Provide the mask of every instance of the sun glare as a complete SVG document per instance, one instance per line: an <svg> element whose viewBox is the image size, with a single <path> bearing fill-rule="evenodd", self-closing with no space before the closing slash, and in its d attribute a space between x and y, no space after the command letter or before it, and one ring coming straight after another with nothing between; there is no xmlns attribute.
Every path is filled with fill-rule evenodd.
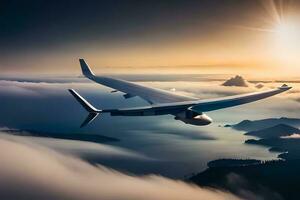
<svg viewBox="0 0 300 200"><path fill-rule="evenodd" d="M286 70L286 68L288 68L292 70L298 70L298 65L299 61L298 60L300 48L300 25L297 23L292 23L292 21L286 21L283 23L281 23L276 26L273 31L274 31L274 41L277 48L275 50L277 57Z"/></svg>
<svg viewBox="0 0 300 200"><path fill-rule="evenodd" d="M283 23L278 25L275 29L274 31L275 31L277 38L282 44L288 47L291 47L296 45L299 43L300 33L300 27L296 25L298 24L289 23L287 22L288 23Z"/></svg>

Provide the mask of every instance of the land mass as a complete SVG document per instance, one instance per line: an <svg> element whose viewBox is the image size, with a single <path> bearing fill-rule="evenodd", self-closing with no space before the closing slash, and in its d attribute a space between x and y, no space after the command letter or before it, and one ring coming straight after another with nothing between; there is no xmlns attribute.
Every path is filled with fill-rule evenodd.
<svg viewBox="0 0 300 200"><path fill-rule="evenodd" d="M261 164L241 166L210 167L205 171L191 177L188 181L192 182L200 186L210 187L229 191L245 199L264 199L269 200L289 199L293 200L299 199L299 191L300 187L299 185L300 175L299 171L300 165L300 159L292 160L285 161L281 160L262 162Z"/></svg>
<svg viewBox="0 0 300 200"><path fill-rule="evenodd" d="M300 130L297 128L284 124L280 124L269 128L249 132L244 135L250 135L255 136L261 138L259 139L250 139L245 141L246 144L262 145L263 146L270 147L270 151L282 152L278 156L279 158L288 159L300 159Z"/></svg>
<svg viewBox="0 0 300 200"><path fill-rule="evenodd" d="M267 139L258 139L260 140L251 139L244 142L247 144L251 144L260 145L264 146L271 147L270 150L273 151L278 151L285 152L277 156L280 158L287 159L287 160L296 159L300 159L300 139L296 138L269 138Z"/></svg>
<svg viewBox="0 0 300 200"><path fill-rule="evenodd" d="M235 125L226 125L236 129L250 131L244 134L258 137L261 139L248 139L245 143L265 146L270 147L270 151L282 152L278 157L283 159L271 161L247 160L225 159L221 159L209 162L206 170L191 177L188 180L200 186L210 187L229 191L245 199L267 199L274 200L289 199L293 200L299 199L299 192L300 188L299 184L300 176L299 170L300 166L300 130L294 126L299 126L300 119L288 118L272 118L253 121L245 120Z"/></svg>
<svg viewBox="0 0 300 200"><path fill-rule="evenodd" d="M299 134L300 132L300 130L297 128L284 124L279 124L272 127L267 128L259 130L247 132L245 135L249 135L258 137L263 138L276 138L285 136L289 136L293 134Z"/></svg>
<svg viewBox="0 0 300 200"><path fill-rule="evenodd" d="M281 124L283 124L296 127L300 126L300 119L296 118L290 118L282 117L280 118L270 118L258 120L252 120L254 121L248 120L244 120L237 124L229 125L225 125L225 127L229 127L233 128L237 130L248 131L256 131L262 129L268 128Z"/></svg>

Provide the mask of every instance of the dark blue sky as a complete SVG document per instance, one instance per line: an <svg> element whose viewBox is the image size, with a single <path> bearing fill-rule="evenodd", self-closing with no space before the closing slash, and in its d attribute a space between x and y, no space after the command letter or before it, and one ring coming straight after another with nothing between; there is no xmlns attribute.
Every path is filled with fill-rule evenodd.
<svg viewBox="0 0 300 200"><path fill-rule="evenodd" d="M0 34L1 52L31 47L32 48L51 46L58 44L73 43L80 41L87 41L95 39L100 39L113 40L122 36L124 40L136 37L149 32L155 34L166 37L175 33L179 34L185 29L195 24L208 23L214 23L220 20L238 20L236 17L240 11L247 9L251 10L259 5L254 1L245 1L231 0L227 1L217 0L185 1L129 1L116 0L106 1L80 1L76 0L72 1L31 1L16 1L1 1L0 5L0 21L1 27Z"/></svg>

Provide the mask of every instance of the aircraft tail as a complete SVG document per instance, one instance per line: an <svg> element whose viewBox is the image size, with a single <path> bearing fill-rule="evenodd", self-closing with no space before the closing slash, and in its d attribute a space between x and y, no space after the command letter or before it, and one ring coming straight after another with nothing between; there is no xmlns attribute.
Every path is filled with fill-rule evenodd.
<svg viewBox="0 0 300 200"><path fill-rule="evenodd" d="M69 91L74 97L83 107L85 110L89 112L89 114L81 125L80 128L81 128L91 123L102 111L102 110L97 109L93 106L86 100L81 96L74 90L73 89L69 89Z"/></svg>
<svg viewBox="0 0 300 200"><path fill-rule="evenodd" d="M94 76L96 75L92 72L92 71L88 65L85 61L84 59L79 59L80 64L82 72L82 73L85 77L90 78Z"/></svg>

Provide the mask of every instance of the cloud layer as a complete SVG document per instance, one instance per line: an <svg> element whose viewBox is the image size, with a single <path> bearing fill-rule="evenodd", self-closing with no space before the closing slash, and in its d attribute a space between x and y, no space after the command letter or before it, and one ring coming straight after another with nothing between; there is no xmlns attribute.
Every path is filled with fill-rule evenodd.
<svg viewBox="0 0 300 200"><path fill-rule="evenodd" d="M219 199L238 199L232 195L224 192L214 190L204 189L179 181L177 181L154 175L150 176L140 177L128 175L100 166L93 166L77 158L61 154L49 149L39 146L35 144L23 143L16 139L15 136L6 136L0 135L0 156L1 160L0 171L0 194L3 199L72 199L77 200L81 199L114 200L120 199L137 200L144 199L155 200L200 199L212 200Z"/></svg>

